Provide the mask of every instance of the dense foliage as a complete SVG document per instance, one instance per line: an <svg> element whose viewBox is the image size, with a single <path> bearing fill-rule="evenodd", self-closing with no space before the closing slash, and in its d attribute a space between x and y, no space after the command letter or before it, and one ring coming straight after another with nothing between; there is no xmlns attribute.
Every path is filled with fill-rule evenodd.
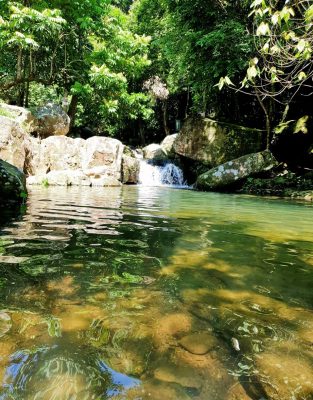
<svg viewBox="0 0 313 400"><path fill-rule="evenodd" d="M67 104L73 130L86 126L95 133L113 135L133 143L156 140L175 130L175 121L184 119L190 112L239 123L267 128L269 141L276 125L276 132L282 132L290 122L299 119L306 123L312 113L305 104L312 93L312 34L313 6L309 0L292 1L238 0L115 0L83 0L79 1L59 0L20 0L0 3L0 98L11 103L31 107L51 100ZM153 90L150 82L158 82L159 89ZM307 130L303 123L302 133ZM166 95L159 95L161 89Z"/></svg>

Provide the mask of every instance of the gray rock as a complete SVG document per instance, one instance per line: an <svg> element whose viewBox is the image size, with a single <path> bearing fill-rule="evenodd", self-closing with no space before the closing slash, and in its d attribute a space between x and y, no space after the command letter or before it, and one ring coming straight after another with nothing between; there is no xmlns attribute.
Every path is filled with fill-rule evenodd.
<svg viewBox="0 0 313 400"><path fill-rule="evenodd" d="M14 165L18 168L22 169L24 168L26 153L26 143L27 133L23 130L18 122L8 117L0 116L0 158Z"/></svg>
<svg viewBox="0 0 313 400"><path fill-rule="evenodd" d="M38 108L35 112L36 117L38 122L37 133L41 138L46 138L50 136L65 136L68 134L70 127L70 119L60 105L49 103L43 107Z"/></svg>
<svg viewBox="0 0 313 400"><path fill-rule="evenodd" d="M31 133L37 130L38 126L38 122L35 116L31 112L31 111L25 108L6 104L4 103L0 103L0 116L4 116L13 120L18 123L23 130L28 133Z"/></svg>
<svg viewBox="0 0 313 400"><path fill-rule="evenodd" d="M87 186L121 186L121 169L123 150L124 147L119 140L103 137L93 137L87 140L79 139L74 139L63 136L58 137L50 137L41 141L39 148L33 147L33 158L31 164L31 175L27 180L28 185L39 185L43 183L51 185L70 186L70 185Z"/></svg>
<svg viewBox="0 0 313 400"><path fill-rule="evenodd" d="M187 158L200 162L212 168L231 160L262 149L262 141L263 131L239 126L215 121L209 118L193 117L186 120L180 132L176 138L173 146L176 153Z"/></svg>
<svg viewBox="0 0 313 400"><path fill-rule="evenodd" d="M161 148L168 158L171 158L175 156L175 154L174 143L177 138L178 134L171 134L173 135L166 136L162 142L161 144Z"/></svg>
<svg viewBox="0 0 313 400"><path fill-rule="evenodd" d="M196 184L196 188L203 190L214 190L227 187L242 179L250 177L265 171L269 171L279 164L270 151L267 150L262 152L249 154L234 160L225 163L206 172L198 177Z"/></svg>
<svg viewBox="0 0 313 400"><path fill-rule="evenodd" d="M158 162L163 161L167 159L167 155L166 154L163 150L160 144L151 144L143 148L143 155L144 159L153 161Z"/></svg>
<svg viewBox="0 0 313 400"><path fill-rule="evenodd" d="M127 183L136 184L138 183L140 167L140 163L138 159L131 157L127 155L123 155L122 160L122 183Z"/></svg>

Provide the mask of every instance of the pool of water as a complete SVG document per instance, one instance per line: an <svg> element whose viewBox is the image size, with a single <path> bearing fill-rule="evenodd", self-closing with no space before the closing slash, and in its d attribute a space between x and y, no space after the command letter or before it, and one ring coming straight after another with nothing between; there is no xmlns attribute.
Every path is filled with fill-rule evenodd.
<svg viewBox="0 0 313 400"><path fill-rule="evenodd" d="M109 189L49 188L31 189L26 214L2 223L0 232L0 400L87 400L91 399L170 400L238 400L259 399L292 400L313 399L313 206L309 204L253 197L135 186Z"/></svg>

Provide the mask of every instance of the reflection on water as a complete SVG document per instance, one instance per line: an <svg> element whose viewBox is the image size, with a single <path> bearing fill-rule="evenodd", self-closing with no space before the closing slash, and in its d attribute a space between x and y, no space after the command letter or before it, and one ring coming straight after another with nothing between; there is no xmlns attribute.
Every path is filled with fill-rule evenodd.
<svg viewBox="0 0 313 400"><path fill-rule="evenodd" d="M162 188L126 187L109 189L47 188L34 189L30 195L27 213L2 227L0 239L0 400L75 400L100 399L161 400L231 400L264 399L287 400L313 399L313 233L311 205L238 196L200 193Z"/></svg>

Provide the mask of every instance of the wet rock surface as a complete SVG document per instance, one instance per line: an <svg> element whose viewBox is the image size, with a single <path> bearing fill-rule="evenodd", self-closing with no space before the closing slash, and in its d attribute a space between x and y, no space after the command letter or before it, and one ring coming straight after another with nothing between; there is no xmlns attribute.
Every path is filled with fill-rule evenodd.
<svg viewBox="0 0 313 400"><path fill-rule="evenodd" d="M178 343L186 350L193 354L199 355L203 355L209 352L209 350L214 350L218 344L217 339L211 334L204 332L199 332L183 337Z"/></svg>
<svg viewBox="0 0 313 400"><path fill-rule="evenodd" d="M21 203L26 196L26 184L25 175L19 169L8 163L0 159L0 206L4 206L17 204Z"/></svg>

